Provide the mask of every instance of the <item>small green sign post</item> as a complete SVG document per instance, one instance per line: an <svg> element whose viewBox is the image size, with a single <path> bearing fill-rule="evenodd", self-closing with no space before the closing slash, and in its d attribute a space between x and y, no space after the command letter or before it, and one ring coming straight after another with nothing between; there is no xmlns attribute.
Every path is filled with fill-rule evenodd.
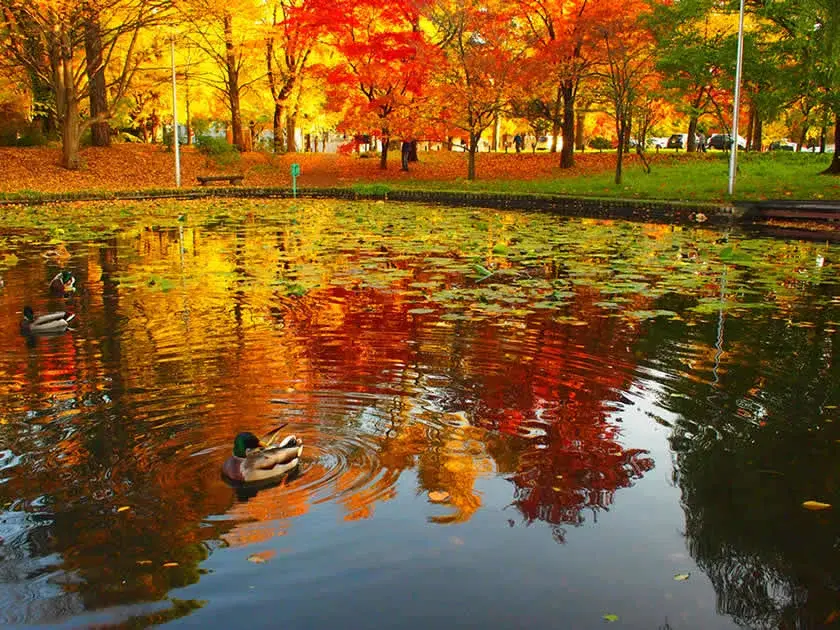
<svg viewBox="0 0 840 630"><path fill-rule="evenodd" d="M296 198L296 179L300 174L300 165L297 163L293 163L291 166L292 186L293 198Z"/></svg>

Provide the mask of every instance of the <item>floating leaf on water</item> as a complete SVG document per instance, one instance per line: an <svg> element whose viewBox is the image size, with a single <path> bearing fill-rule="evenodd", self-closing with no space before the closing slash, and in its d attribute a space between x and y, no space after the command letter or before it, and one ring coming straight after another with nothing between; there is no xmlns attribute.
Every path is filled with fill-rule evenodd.
<svg viewBox="0 0 840 630"><path fill-rule="evenodd" d="M180 566L178 562L171 561L173 562L167 562L162 565L164 567L168 568Z"/></svg>
<svg viewBox="0 0 840 630"><path fill-rule="evenodd" d="M605 614L604 616L603 614L603 619L608 622L615 622L619 620L619 619L618 615L612 614Z"/></svg>
<svg viewBox="0 0 840 630"><path fill-rule="evenodd" d="M426 308L421 308L416 308L406 311L410 314L418 315L422 314L426 314L435 313L434 309Z"/></svg>
<svg viewBox="0 0 840 630"><path fill-rule="evenodd" d="M447 501L450 497L450 493L443 491L432 491L428 493L428 497L430 501L435 503L439 503Z"/></svg>
<svg viewBox="0 0 840 630"><path fill-rule="evenodd" d="M676 581L684 581L689 579L690 575L689 573L683 573L679 574L675 574L673 579Z"/></svg>
<svg viewBox="0 0 840 630"><path fill-rule="evenodd" d="M816 511L823 510L831 508L831 504L821 502L813 500L808 500L802 503L802 507L809 510Z"/></svg>
<svg viewBox="0 0 840 630"><path fill-rule="evenodd" d="M122 506L117 509L117 513L123 512L131 509L131 507L129 506Z"/></svg>
<svg viewBox="0 0 840 630"><path fill-rule="evenodd" d="M149 560L139 560L135 562L137 563L136 564L140 566L144 566L151 565L153 561Z"/></svg>
<svg viewBox="0 0 840 630"><path fill-rule="evenodd" d="M248 561L257 564L261 564L265 563L276 555L276 552L273 550L266 550L254 553L248 556Z"/></svg>

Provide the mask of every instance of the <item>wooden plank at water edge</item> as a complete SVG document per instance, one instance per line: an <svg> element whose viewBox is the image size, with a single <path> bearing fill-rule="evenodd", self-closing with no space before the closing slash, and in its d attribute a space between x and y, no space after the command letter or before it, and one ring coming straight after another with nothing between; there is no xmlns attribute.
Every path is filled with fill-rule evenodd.
<svg viewBox="0 0 840 630"><path fill-rule="evenodd" d="M807 220L840 221L840 201L812 200L767 200L750 203L750 208L758 212L758 216L766 218L781 218Z"/></svg>
<svg viewBox="0 0 840 630"><path fill-rule="evenodd" d="M197 179L203 187L204 186L211 182L222 181L227 181L232 185L240 183L244 180L244 175L238 174L232 174L230 175L197 176Z"/></svg>

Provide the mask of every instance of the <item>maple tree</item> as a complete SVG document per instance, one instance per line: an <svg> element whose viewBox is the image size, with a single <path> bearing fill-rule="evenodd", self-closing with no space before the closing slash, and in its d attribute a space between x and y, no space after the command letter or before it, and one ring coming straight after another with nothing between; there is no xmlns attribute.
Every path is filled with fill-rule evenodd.
<svg viewBox="0 0 840 630"><path fill-rule="evenodd" d="M380 169L386 170L389 145L393 134L402 130L392 128L395 115L412 104L423 93L431 67L437 58L436 52L421 29L419 7L411 0L383 3L373 0L333 2L326 0L321 12L330 25L330 40L341 56L340 62L327 68L324 72L333 107L344 110L346 119L357 130L372 131L381 137Z"/></svg>
<svg viewBox="0 0 840 630"><path fill-rule="evenodd" d="M468 180L476 178L476 155L480 137L505 109L509 100L516 94L519 87L520 69L528 50L527 44L515 26L512 13L499 3L492 4L473 0L455 0L448 4L439 3L430 17L436 27L440 45L446 56L445 61L435 73L435 84L439 107L438 119L443 125L464 131L468 138Z"/></svg>
<svg viewBox="0 0 840 630"><path fill-rule="evenodd" d="M547 79L552 91L548 109L553 127L553 135L557 137L558 124L562 129L561 168L574 167L575 109L579 91L597 57L596 35L593 29L601 20L608 3L603 0L517 0L520 14L535 39L536 57L542 69L540 74Z"/></svg>

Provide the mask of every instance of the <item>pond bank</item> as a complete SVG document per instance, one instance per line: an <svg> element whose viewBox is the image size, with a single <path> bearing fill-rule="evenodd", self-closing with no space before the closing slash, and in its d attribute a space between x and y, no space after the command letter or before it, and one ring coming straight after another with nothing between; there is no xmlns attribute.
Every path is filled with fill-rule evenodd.
<svg viewBox="0 0 840 630"><path fill-rule="evenodd" d="M762 227L769 224L778 236L789 232L793 238L812 236L821 239L838 240L840 235L832 223L840 214L840 202L783 200L779 201L740 201L728 204L648 199L624 199L597 197L578 197L539 193L514 193L395 189L382 185L348 187L318 187L297 189L296 196L303 198L329 198L355 200L385 200L520 210L536 210L557 213L566 216L681 224L704 224L720 227L739 225ZM0 205L31 205L66 202L119 200L194 199L217 197L252 198L292 198L292 189L285 187L230 187L143 190L139 191L76 191L64 193L40 193L8 194L0 201Z"/></svg>

